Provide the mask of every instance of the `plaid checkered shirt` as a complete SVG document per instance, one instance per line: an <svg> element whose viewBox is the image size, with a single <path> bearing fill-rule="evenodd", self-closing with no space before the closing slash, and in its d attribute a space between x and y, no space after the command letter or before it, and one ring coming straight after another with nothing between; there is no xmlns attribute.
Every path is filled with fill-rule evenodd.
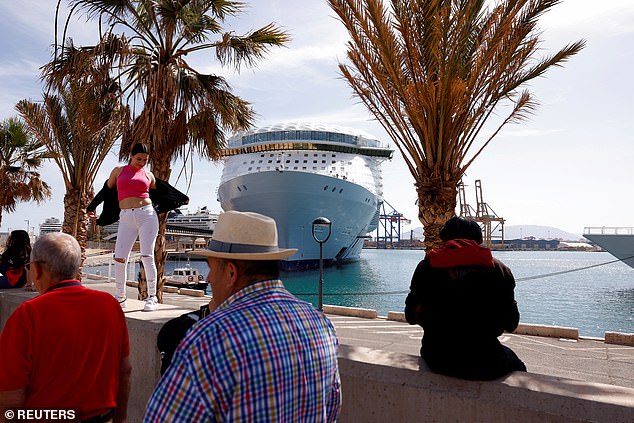
<svg viewBox="0 0 634 423"><path fill-rule="evenodd" d="M337 360L338 341L332 323L309 303L298 299L287 291L279 279L255 283L241 290L226 300L212 313L193 327L179 346L170 367L157 386L146 408L145 422L205 422L228 421L255 422L336 422L341 407L340 384Z"/></svg>

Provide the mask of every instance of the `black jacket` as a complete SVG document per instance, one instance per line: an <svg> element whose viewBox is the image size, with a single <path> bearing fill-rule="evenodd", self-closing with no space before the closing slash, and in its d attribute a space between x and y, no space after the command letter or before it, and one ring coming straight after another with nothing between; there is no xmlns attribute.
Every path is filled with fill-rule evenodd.
<svg viewBox="0 0 634 423"><path fill-rule="evenodd" d="M150 198L154 207L158 213L164 213L189 203L189 197L182 193L165 181L155 178L155 189L150 188L149 192ZM100 226L105 226L117 222L119 219L120 212L116 184L114 188L109 188L106 181L103 187L95 196L87 208L87 212L94 212L99 204L104 203L102 212L96 222Z"/></svg>

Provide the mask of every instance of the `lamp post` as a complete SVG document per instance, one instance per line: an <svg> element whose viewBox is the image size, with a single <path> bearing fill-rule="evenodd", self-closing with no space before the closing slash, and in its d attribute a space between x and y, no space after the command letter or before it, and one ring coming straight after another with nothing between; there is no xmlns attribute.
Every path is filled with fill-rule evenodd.
<svg viewBox="0 0 634 423"><path fill-rule="evenodd" d="M27 223L27 233L29 233L30 235L29 228L30 224L30 220L28 219L23 220Z"/></svg>
<svg viewBox="0 0 634 423"><path fill-rule="evenodd" d="M323 244L329 239L331 232L331 226L332 224L330 220L324 217L317 217L312 223L312 235L314 239L319 245L319 272L318 295L318 308L321 312L323 309Z"/></svg>

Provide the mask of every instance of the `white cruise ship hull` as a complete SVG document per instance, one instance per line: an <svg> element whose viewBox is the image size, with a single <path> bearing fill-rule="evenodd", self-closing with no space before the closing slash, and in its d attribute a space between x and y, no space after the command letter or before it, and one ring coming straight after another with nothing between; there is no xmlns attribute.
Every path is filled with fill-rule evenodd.
<svg viewBox="0 0 634 423"><path fill-rule="evenodd" d="M218 198L224 210L252 211L269 216L276 220L279 246L283 248L298 248L298 253L281 263L284 269L302 269L316 267L319 261L319 245L312 236L312 223L315 218L322 216L328 218L332 223L331 236L323 246L323 256L326 263L341 263L359 259L365 235L376 228L375 218L379 198L364 187L340 178L311 173L285 170L280 172L275 170L239 175L219 185Z"/></svg>
<svg viewBox="0 0 634 423"><path fill-rule="evenodd" d="M584 237L602 248L634 269L634 228L586 228L584 231Z"/></svg>

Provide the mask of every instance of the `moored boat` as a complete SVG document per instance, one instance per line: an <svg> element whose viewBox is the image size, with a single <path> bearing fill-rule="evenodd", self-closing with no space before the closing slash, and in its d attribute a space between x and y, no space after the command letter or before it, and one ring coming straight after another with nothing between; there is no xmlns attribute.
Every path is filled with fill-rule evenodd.
<svg viewBox="0 0 634 423"><path fill-rule="evenodd" d="M585 227L583 236L589 240L602 248L634 269L634 227Z"/></svg>
<svg viewBox="0 0 634 423"><path fill-rule="evenodd" d="M166 276L166 285L182 288L203 289L203 290L207 288L207 283L197 269L190 266L175 268L171 275Z"/></svg>

